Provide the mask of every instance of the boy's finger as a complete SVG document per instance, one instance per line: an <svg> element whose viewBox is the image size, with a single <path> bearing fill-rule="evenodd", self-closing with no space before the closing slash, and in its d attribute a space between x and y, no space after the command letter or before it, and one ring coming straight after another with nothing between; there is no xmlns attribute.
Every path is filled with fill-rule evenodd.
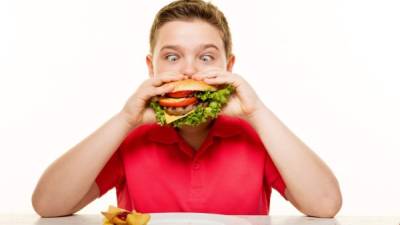
<svg viewBox="0 0 400 225"><path fill-rule="evenodd" d="M201 80L209 78L214 78L218 76L220 74L216 73L210 73L208 74L197 74L192 77L192 78L197 80Z"/></svg>
<svg viewBox="0 0 400 225"><path fill-rule="evenodd" d="M152 85L157 87L162 85L162 84L170 82L179 80L184 79L184 76L181 74L178 74L174 75L165 75L158 77L153 78L153 80Z"/></svg>
<svg viewBox="0 0 400 225"><path fill-rule="evenodd" d="M215 70L206 72L194 74L192 78L194 79L201 80L208 78L211 78L216 77L222 75L222 72L220 71Z"/></svg>
<svg viewBox="0 0 400 225"><path fill-rule="evenodd" d="M174 87L174 86L170 84L167 84L154 88L151 94L153 95L151 96L163 95L167 93L172 91Z"/></svg>
<svg viewBox="0 0 400 225"><path fill-rule="evenodd" d="M168 72L158 73L160 74L155 74L154 77L159 77L168 76L172 76L180 74L179 72L175 71L166 71Z"/></svg>

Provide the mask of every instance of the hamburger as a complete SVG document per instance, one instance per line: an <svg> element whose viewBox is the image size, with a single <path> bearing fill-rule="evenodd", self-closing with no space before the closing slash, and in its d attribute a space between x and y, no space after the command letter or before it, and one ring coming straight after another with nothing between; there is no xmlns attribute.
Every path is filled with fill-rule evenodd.
<svg viewBox="0 0 400 225"><path fill-rule="evenodd" d="M211 118L216 118L221 109L228 101L229 97L235 89L230 85L223 87L212 86L204 82L190 79L171 82L175 89L163 96L157 96L153 97L150 103L150 107L155 111L157 123L161 125L171 125L175 127L180 127L184 125L195 126L204 122Z"/></svg>

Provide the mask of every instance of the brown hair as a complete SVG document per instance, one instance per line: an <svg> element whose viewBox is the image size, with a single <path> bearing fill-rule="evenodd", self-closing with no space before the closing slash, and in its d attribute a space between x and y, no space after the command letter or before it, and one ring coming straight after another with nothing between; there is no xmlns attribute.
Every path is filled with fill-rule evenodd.
<svg viewBox="0 0 400 225"><path fill-rule="evenodd" d="M165 6L158 12L154 20L151 28L150 37L150 51L153 52L155 45L158 31L165 23L178 20L189 21L196 19L199 19L208 23L212 25L217 28L220 32L222 40L224 44L225 52L227 59L232 53L232 43L230 31L227 20L222 12L215 6L212 3L201 0L177 0Z"/></svg>

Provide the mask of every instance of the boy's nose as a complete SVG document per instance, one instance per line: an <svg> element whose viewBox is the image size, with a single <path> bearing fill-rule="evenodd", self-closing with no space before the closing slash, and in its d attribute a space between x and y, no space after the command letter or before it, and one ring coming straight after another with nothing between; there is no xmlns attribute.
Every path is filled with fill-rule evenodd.
<svg viewBox="0 0 400 225"><path fill-rule="evenodd" d="M182 74L188 76L190 78L195 74L199 71L198 70L194 64L193 62L186 62L184 66L181 71Z"/></svg>

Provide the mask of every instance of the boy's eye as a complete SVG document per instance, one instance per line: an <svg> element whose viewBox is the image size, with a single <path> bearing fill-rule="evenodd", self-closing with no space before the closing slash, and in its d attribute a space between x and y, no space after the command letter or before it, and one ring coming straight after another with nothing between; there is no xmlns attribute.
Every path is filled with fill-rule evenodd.
<svg viewBox="0 0 400 225"><path fill-rule="evenodd" d="M209 62L213 60L213 57L209 55L204 55L199 58L204 62Z"/></svg>
<svg viewBox="0 0 400 225"><path fill-rule="evenodd" d="M165 57L167 61L172 62L174 62L178 60L178 56L171 54L170 54Z"/></svg>

